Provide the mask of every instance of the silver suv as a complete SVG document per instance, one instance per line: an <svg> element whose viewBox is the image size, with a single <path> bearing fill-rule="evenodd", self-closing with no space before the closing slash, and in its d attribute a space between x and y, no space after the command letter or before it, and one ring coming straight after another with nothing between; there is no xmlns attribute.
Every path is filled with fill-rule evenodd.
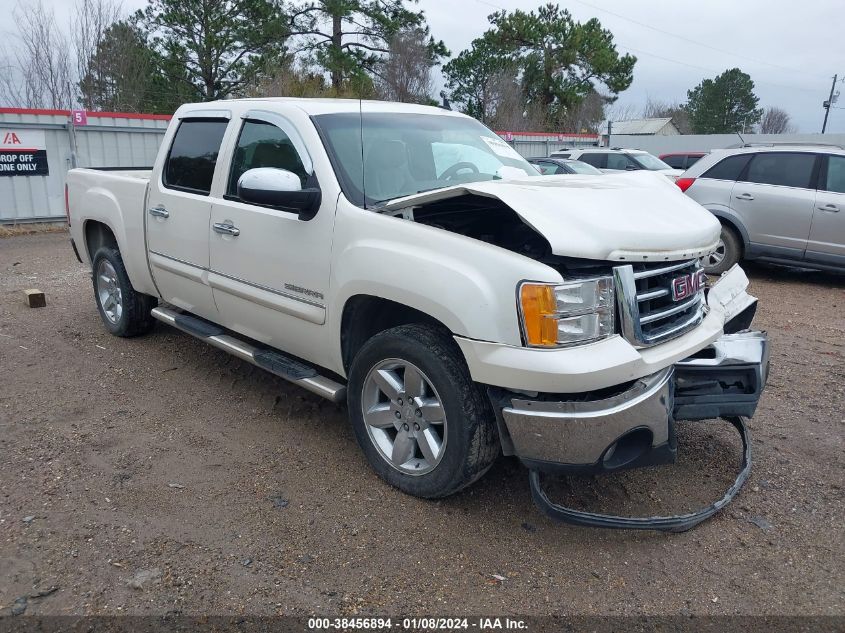
<svg viewBox="0 0 845 633"><path fill-rule="evenodd" d="M748 147L715 151L704 157L679 177L676 183L686 194L716 215L723 224L719 248L705 260L705 269L712 273L724 272L741 259L757 259L821 269L845 270L845 211L845 176L845 150L835 146L781 145Z"/></svg>

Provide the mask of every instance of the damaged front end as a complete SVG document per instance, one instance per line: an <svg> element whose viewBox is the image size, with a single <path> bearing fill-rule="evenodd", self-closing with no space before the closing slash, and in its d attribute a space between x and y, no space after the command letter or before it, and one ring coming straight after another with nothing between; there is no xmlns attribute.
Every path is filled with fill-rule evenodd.
<svg viewBox="0 0 845 633"><path fill-rule="evenodd" d="M769 346L767 335L762 332L745 331L725 335L695 355L657 373L632 382L614 394L593 399L567 399L512 397L501 410L513 451L529 469L532 495L539 508L552 518L576 525L610 528L686 531L713 515L731 501L747 479L751 466L750 441L744 419L753 415L768 376ZM737 479L721 499L695 512L668 517L624 517L579 511L552 503L542 488L541 474L601 473L674 462L677 454L675 422L718 418L726 419L738 432L742 442L742 462Z"/></svg>
<svg viewBox="0 0 845 633"><path fill-rule="evenodd" d="M491 387L489 391L499 417L503 445L507 454L515 455L529 468L533 501L550 517L573 524L594 527L686 531L719 511L735 496L749 475L751 464L750 443L744 419L753 416L768 377L769 343L766 333L748 330L756 308L756 300L743 290L747 282L736 267L707 291L706 307L702 305L702 314L713 313L713 318L724 319L723 334L704 348L653 373L610 388L577 394L516 392ZM663 517L626 517L583 512L553 503L543 490L541 475L594 474L675 462L677 454L676 422L723 418L735 428L742 439L742 465L734 483L721 499L693 513ZM684 321L697 319L696 314L678 314ZM653 335L674 326L665 322Z"/></svg>

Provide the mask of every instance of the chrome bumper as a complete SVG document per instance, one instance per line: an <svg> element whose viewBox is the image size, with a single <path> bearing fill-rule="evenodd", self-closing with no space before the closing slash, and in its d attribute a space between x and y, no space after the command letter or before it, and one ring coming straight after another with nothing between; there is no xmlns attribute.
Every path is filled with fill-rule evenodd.
<svg viewBox="0 0 845 633"><path fill-rule="evenodd" d="M693 356L661 371L638 380L613 395L587 394L565 400L553 395L546 399L528 399L513 397L501 411L512 452L532 469L556 472L605 471L671 462L677 455L673 421L732 416L752 416L768 375L768 340L764 332L744 332L724 336Z"/></svg>

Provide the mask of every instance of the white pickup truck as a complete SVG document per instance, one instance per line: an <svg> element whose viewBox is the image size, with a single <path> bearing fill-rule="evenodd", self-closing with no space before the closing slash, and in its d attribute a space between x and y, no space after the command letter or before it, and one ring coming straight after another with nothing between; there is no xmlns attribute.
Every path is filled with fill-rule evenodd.
<svg viewBox="0 0 845 633"><path fill-rule="evenodd" d="M355 435L373 468L384 480L408 493L430 499L452 494L481 477L500 454L515 455L528 467L534 499L547 514L571 522L598 526L683 530L711 515L732 497L748 473L750 455L742 417L752 415L767 377L768 343L764 333L747 331L756 306L743 271L735 266L708 289L698 261L719 242L719 222L660 175L639 173L599 176L543 176L495 134L472 118L435 107L347 100L247 99L182 106L174 115L152 170L73 169L67 177L68 218L76 256L91 268L96 303L104 325L118 337L144 334L159 320L335 402L346 401ZM744 466L736 484L719 503L682 517L625 518L574 511L551 502L543 490L540 473L600 472L673 461L676 454L675 421L718 417L732 419L744 438Z"/></svg>

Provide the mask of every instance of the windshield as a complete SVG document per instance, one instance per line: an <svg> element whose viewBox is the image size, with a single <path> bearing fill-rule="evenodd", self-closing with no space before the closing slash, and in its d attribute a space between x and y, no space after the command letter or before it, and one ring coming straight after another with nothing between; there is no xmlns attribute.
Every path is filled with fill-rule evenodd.
<svg viewBox="0 0 845 633"><path fill-rule="evenodd" d="M579 174L600 175L604 175L601 171L595 167L587 163L576 160L570 160L565 164L575 173Z"/></svg>
<svg viewBox="0 0 845 633"><path fill-rule="evenodd" d="M630 154L630 156L644 168L648 170L655 170L672 169L671 166L651 154L644 153L642 154Z"/></svg>
<svg viewBox="0 0 845 633"><path fill-rule="evenodd" d="M496 134L473 119L452 116L396 113L364 112L317 115L313 117L346 197L357 206L376 206L389 200L424 191L473 182L512 178L539 177L537 170Z"/></svg>

